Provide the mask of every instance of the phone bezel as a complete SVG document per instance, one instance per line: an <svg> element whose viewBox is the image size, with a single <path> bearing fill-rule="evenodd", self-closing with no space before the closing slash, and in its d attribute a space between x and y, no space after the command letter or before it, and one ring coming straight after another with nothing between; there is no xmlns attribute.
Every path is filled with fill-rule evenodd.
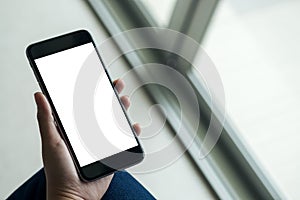
<svg viewBox="0 0 300 200"><path fill-rule="evenodd" d="M84 30L79 30L74 32L73 32L59 36L39 42L29 45L26 50L26 54L30 63L32 69L39 84L42 91L48 100L51 107L54 118L57 124L58 129L68 148L80 177L83 181L91 181L108 175L113 173L118 170L124 169L128 167L132 166L142 161L144 157L144 154L142 148L128 117L123 106L121 106L124 113L133 133L138 144L137 146L113 155L85 166L81 167L66 133L62 123L57 112L49 94L47 88L37 67L34 61L35 59L50 55L59 52L88 43L92 43L98 55L103 67L105 72L118 99L121 105L121 102L112 82L94 42L91 36L88 31ZM102 163L107 163L110 165L106 165ZM113 168L108 166L113 166Z"/></svg>

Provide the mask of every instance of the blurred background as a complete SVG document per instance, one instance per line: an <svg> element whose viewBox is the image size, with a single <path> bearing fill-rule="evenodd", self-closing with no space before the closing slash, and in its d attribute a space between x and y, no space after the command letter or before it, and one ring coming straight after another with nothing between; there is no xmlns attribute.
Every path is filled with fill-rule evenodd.
<svg viewBox="0 0 300 200"><path fill-rule="evenodd" d="M198 158L199 146L196 142L185 153L166 165L147 173L135 173L135 168L128 170L159 199L219 199L300 199L298 187L300 183L300 161L296 158L300 153L299 140L300 120L300 86L298 77L300 73L300 27L298 22L300 1L294 0L254 0L250 1L232 0L215 1L211 0L161 0L134 0L128 1L108 0L23 1L7 0L0 3L1 36L0 41L0 92L0 152L1 156L0 169L0 199L4 199L42 166L39 135L35 116L36 111L32 94L39 89L24 53L27 45L34 42L78 29L88 29L98 44L113 35L132 28L150 26L169 28L184 33L199 43L214 63L223 82L226 99L226 120L220 141L210 155L202 160ZM157 88L147 88L134 96L130 115L143 126L149 122L149 115L141 111L156 102L169 107L168 113L175 113L167 118L168 122L157 137L143 142L146 151L154 151L157 147L166 145L173 138L176 113L176 107L171 96L158 95L164 92ZM177 65L169 65L182 72L198 92L199 101L205 111L204 116L212 114L205 97L205 91L197 90L200 83L182 60L175 58ZM132 53L111 64L111 75L115 79L133 66ZM146 51L140 51L136 55L147 59L141 62L148 62L151 56L157 62L157 57ZM207 125L203 122L196 141L201 141ZM158 58L164 58L162 63L168 64L169 55L158 51ZM183 141L176 141L178 151L185 149ZM123 50L117 42L109 51L118 51ZM160 118L160 111L155 111L151 117ZM180 135L181 140L188 136ZM198 52L194 50L195 59ZM179 62L182 67L176 68Z"/></svg>

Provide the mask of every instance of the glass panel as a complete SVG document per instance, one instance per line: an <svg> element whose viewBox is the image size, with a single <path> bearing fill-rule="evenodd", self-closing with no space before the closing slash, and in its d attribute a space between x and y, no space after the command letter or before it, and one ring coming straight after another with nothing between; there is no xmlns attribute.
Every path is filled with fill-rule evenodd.
<svg viewBox="0 0 300 200"><path fill-rule="evenodd" d="M261 169L249 152L247 147L239 138L239 133L227 119L220 140L208 157L202 160L199 159L199 148L197 144L193 150L188 149L195 162L204 174L220 197L250 197L262 199L282 199L279 191L272 183ZM102 0L103 3L95 4L96 12L111 34L115 34L125 30L138 27L161 26L166 26L169 20L169 27L187 35L199 42L201 41L218 0L204 0L176 1L176 6L173 6L172 16L170 16L171 11L164 12L165 16L158 16L154 13L161 10L160 1L154 1L158 4L154 4L144 1L130 1ZM141 51L131 54L126 54L126 60L133 66L137 66L133 63L148 63L149 59L164 59L162 52L150 51ZM161 92L157 89L149 88L148 94L157 102L165 102L171 113L175 112L174 106L170 104L170 98L165 96L165 92ZM194 87L198 89L199 79L188 72L187 77ZM175 59L173 63L163 63L172 67L183 66L180 60ZM181 51L186 51L185 45L176 40L174 45ZM210 111L209 106L203 100L199 105L205 108L202 111L208 110L208 115ZM223 41L235 42L234 37L231 41L227 39L228 35L224 35ZM173 122L177 120L168 119L172 126L176 127ZM185 141L187 135L177 134L182 136L182 141ZM124 45L124 41L118 44L121 50ZM209 123L210 118L206 117L205 124ZM224 48L230 50L232 47L228 45ZM189 132L189 127L185 127L185 131ZM227 26L225 21L221 26ZM200 92L198 97L202 99L201 93ZM147 41L154 41L149 39L147 34ZM128 40L130 44L135 42ZM222 35L223 31L217 32ZM188 69L183 67L184 72ZM179 117L174 114L173 118ZM92 2L97 0L88 0ZM144 33L141 38L145 37Z"/></svg>
<svg viewBox="0 0 300 200"><path fill-rule="evenodd" d="M155 21L158 26L163 27L168 27L174 8L177 0L137 0L139 1L143 4L147 11L152 17Z"/></svg>
<svg viewBox="0 0 300 200"><path fill-rule="evenodd" d="M251 147L259 161L288 196L298 200L300 196L299 184L300 176L299 170L300 164L297 158L300 154L299 140L300 142L300 122L300 83L299 79L300 69L300 41L299 37L300 31L299 20L300 16L299 9L300 1L282 1L274 0L262 1L256 0L247 2L235 0L230 1L221 1L217 12L204 41L204 47L216 65L222 78L227 98L227 111L237 126L240 134Z"/></svg>

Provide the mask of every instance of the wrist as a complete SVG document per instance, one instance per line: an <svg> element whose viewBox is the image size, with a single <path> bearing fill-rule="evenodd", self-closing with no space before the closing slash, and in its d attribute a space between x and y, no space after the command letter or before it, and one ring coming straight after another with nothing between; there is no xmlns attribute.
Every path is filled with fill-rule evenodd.
<svg viewBox="0 0 300 200"><path fill-rule="evenodd" d="M65 194L56 195L54 194L50 194L52 195L47 195L47 200L83 200L83 198L73 195Z"/></svg>
<svg viewBox="0 0 300 200"><path fill-rule="evenodd" d="M67 196L50 196L52 197L48 197L47 200L82 200L82 198Z"/></svg>
<svg viewBox="0 0 300 200"><path fill-rule="evenodd" d="M75 192L69 191L59 191L61 190L51 191L49 190L47 193L47 200L83 200L84 198L79 195Z"/></svg>

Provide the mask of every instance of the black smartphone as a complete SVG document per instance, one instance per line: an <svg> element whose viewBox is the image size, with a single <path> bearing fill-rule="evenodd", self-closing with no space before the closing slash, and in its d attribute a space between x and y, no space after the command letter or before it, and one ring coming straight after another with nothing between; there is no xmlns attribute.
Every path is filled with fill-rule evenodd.
<svg viewBox="0 0 300 200"><path fill-rule="evenodd" d="M26 52L27 57L42 91L48 100L51 107L55 122L58 129L67 146L72 157L80 178L85 181L91 181L108 175L114 172L134 165L142 161L144 156L142 148L137 138L132 125L122 105L115 88L105 68L95 44L89 32L85 30L77 31L32 44L27 47ZM84 130L79 130L74 117L74 101L76 101L76 96L74 96L74 87L84 87L76 85L78 77L83 65L87 65L88 69L98 73L102 70L104 74L95 93L100 97L98 104L95 100L95 116L87 115L82 118L81 124L88 123L95 117L99 124L105 126L100 129L96 129L91 126L87 126ZM124 133L116 123L117 120L130 132ZM119 116L115 119L112 110L116 110ZM89 148L89 142L92 142L93 148ZM94 51L96 56L90 56ZM90 90L93 88L84 88L84 90ZM96 76L93 72L90 76ZM87 83L89 78L86 77ZM111 102L118 102L114 104ZM84 110L87 108L80 108Z"/></svg>

